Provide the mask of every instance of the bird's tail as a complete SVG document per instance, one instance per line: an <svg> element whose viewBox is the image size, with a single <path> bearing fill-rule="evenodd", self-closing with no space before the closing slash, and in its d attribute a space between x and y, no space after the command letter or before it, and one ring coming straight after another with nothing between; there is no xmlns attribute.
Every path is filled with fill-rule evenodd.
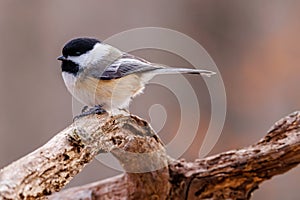
<svg viewBox="0 0 300 200"><path fill-rule="evenodd" d="M164 68L159 68L155 70L154 69L155 74L174 74L178 73L193 74L198 74L210 77L211 76L217 73L207 70L196 69L182 68L178 68L162 67Z"/></svg>

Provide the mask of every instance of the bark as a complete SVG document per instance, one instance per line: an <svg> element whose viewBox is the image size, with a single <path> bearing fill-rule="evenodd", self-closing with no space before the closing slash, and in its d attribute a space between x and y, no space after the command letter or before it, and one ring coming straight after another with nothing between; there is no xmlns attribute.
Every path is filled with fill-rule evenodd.
<svg viewBox="0 0 300 200"><path fill-rule="evenodd" d="M47 143L35 151L11 164L0 171L0 199L35 199L52 194L54 192L60 191L74 176L82 170L85 165L89 162L100 152L110 152L117 157L126 170L130 172L126 178L126 182L131 182L131 184L126 184L124 190L129 197L144 196L152 195L154 190L161 194L167 194L168 188L168 177L167 160L164 147L159 139L146 122L134 116L118 116L112 117L106 114L98 116L90 116L76 120L73 124L55 136ZM149 185L153 178L155 179L153 187L146 191L137 193L134 189L137 186L141 188L145 184ZM161 176L162 178L157 180L155 176ZM133 172L148 172L137 174Z"/></svg>
<svg viewBox="0 0 300 200"><path fill-rule="evenodd" d="M94 183L65 190L51 195L48 199L250 199L253 192L264 181L278 174L282 174L299 164L300 160L300 112L295 112L276 123L262 140L255 144L241 149L228 151L220 154L191 162L170 159L166 154L161 141L146 122L134 116L121 116L111 117L107 115L85 117L78 120L69 127L54 137L45 145L28 155L13 163L0 171L0 198L15 199L33 199L45 196L60 190L90 161L101 151L110 152L118 159L126 171L124 174Z"/></svg>

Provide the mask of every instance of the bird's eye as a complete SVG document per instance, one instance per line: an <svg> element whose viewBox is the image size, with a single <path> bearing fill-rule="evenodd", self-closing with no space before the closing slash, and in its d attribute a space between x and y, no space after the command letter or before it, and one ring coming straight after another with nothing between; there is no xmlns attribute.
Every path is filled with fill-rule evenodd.
<svg viewBox="0 0 300 200"><path fill-rule="evenodd" d="M78 51L74 53L77 55L80 55L82 53Z"/></svg>

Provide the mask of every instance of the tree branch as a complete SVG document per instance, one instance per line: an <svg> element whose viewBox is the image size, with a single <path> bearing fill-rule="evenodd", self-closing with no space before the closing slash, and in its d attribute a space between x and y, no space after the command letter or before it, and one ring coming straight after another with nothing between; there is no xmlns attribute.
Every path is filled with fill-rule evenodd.
<svg viewBox="0 0 300 200"><path fill-rule="evenodd" d="M82 170L85 165L89 162L101 151L110 152L117 157L126 170L130 172L149 172L139 174L131 173L126 178L126 182L131 181L131 184L127 184L123 191L126 191L126 195L134 197L138 195L145 196L151 195L146 192L140 193L135 193L135 187L143 187L143 184L150 182L156 176L167 176L160 180L156 180L150 192L156 191L160 194L168 192L168 178L167 159L164 148L160 140L146 122L134 116L118 116L112 117L104 114L99 116L90 116L76 120L73 124L58 134L42 147L6 167L0 171L0 199L35 199L59 191L78 173ZM157 169L161 169L156 172L150 172Z"/></svg>
<svg viewBox="0 0 300 200"><path fill-rule="evenodd" d="M300 161L300 113L296 112L279 121L274 125L265 137L258 142L258 143L242 149L230 151L203 159L197 160L193 163L188 163L184 161L174 161L169 165L170 171L171 183L178 186L171 188L172 197L179 197L186 196L186 199L250 199L252 192L257 189L260 183L271 178L276 175L284 173L298 165ZM180 189L179 185L184 185L183 189Z"/></svg>
<svg viewBox="0 0 300 200"><path fill-rule="evenodd" d="M187 162L183 160L174 160L168 158L160 140L145 121L133 116L127 117L121 116L111 117L107 115L95 116L90 116L80 119L50 140L47 144L30 154L13 163L0 171L0 198L17 199L27 199L41 197L59 190L71 180L100 150L110 152L116 157L127 172L122 175L98 182L65 190L50 196L49 199L208 199L250 199L252 193L258 186L262 182L269 179L275 175L284 173L299 164L300 160L300 112L295 112L276 123L264 138L259 141L258 143L242 149L229 151L203 159L199 159L194 162Z"/></svg>

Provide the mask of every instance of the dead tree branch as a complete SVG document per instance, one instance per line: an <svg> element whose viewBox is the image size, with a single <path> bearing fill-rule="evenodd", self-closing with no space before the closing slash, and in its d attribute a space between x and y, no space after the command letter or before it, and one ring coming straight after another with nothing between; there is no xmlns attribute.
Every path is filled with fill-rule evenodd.
<svg viewBox="0 0 300 200"><path fill-rule="evenodd" d="M60 190L90 161L101 151L111 152L119 161L127 172L121 175L105 180L83 186L73 188L53 194L49 199L250 199L252 192L264 181L269 179L275 175L284 173L299 164L300 160L300 112L295 112L276 123L264 138L256 144L238 150L234 150L191 162L169 159L160 140L145 121L133 116L127 117L121 116L111 117L107 115L95 116L89 116L78 120L65 130L58 134L42 147L8 166L0 171L0 198L13 199L32 199L45 196Z"/></svg>
<svg viewBox="0 0 300 200"><path fill-rule="evenodd" d="M130 184L123 189L131 197L152 195L153 190L159 194L167 194L168 188L168 175L167 162L165 150L160 140L145 121L133 116L129 117L120 116L112 117L105 114L100 116L90 116L77 120L69 127L59 133L43 146L38 149L6 167L0 171L0 199L35 199L59 191L89 162L97 155L99 151L111 152L116 156L127 171L132 172L149 172L137 174L133 173L127 175L126 180ZM137 193L134 188L141 188L150 183L156 183L148 190L152 193L143 192ZM159 180L153 180L157 177L166 177Z"/></svg>

